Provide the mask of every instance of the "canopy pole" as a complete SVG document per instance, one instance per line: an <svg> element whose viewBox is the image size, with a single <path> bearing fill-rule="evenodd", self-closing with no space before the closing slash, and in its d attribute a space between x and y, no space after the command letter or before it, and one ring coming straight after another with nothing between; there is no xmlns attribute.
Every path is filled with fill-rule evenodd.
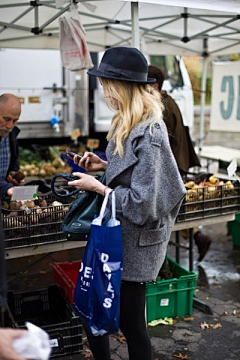
<svg viewBox="0 0 240 360"><path fill-rule="evenodd" d="M203 60L202 71L201 90L201 100L200 115L199 134L199 156L200 156L205 135L204 134L205 111L205 102L206 92L207 72L208 55L207 48L207 39L204 39L204 43Z"/></svg>
<svg viewBox="0 0 240 360"><path fill-rule="evenodd" d="M132 47L134 47L138 49L140 49L139 32L139 3L137 2L131 2L131 9L132 27Z"/></svg>
<svg viewBox="0 0 240 360"><path fill-rule="evenodd" d="M187 17L188 8L184 8L184 38L187 39L188 35L188 15Z"/></svg>

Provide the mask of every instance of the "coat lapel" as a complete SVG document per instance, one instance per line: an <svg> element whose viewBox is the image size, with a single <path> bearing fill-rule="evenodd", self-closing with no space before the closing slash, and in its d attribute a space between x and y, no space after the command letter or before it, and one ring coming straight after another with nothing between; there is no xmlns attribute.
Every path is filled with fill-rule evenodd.
<svg viewBox="0 0 240 360"><path fill-rule="evenodd" d="M109 184L120 174L138 162L138 160L134 153L134 144L139 137L143 136L145 131L149 124L145 124L142 126L133 128L128 138L124 142L123 146L124 154L122 158L117 154L113 154L115 147L113 140L110 140L108 145L107 150L108 167L106 175L107 184Z"/></svg>

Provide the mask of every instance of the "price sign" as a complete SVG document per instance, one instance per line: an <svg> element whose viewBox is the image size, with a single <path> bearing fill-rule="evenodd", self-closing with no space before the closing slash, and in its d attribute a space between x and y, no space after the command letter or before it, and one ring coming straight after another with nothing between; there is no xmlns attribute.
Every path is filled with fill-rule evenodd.
<svg viewBox="0 0 240 360"><path fill-rule="evenodd" d="M37 196L38 185L31 185L27 186L18 186L14 187L13 194L11 198L11 200L21 201L22 200L32 200L36 198Z"/></svg>

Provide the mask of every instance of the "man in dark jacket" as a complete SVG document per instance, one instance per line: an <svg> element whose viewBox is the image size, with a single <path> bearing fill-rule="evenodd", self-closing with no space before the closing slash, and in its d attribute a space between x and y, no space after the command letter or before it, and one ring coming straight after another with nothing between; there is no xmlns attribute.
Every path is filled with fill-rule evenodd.
<svg viewBox="0 0 240 360"><path fill-rule="evenodd" d="M169 139L172 151L176 160L178 167L181 173L185 173L191 168L195 166L201 167L201 165L193 147L192 142L190 138L189 131L188 127L184 125L181 112L178 106L172 97L168 95L166 91L161 90L163 83L164 79L164 75L162 71L158 68L152 65L149 66L148 74L157 79L157 81L153 85L154 88L161 93L162 101L164 106L163 119L166 124L168 131L169 135Z"/></svg>
<svg viewBox="0 0 240 360"><path fill-rule="evenodd" d="M190 136L188 127L184 125L180 109L172 97L168 95L166 91L161 90L165 77L161 69L151 64L148 69L148 76L157 80L152 86L161 93L163 105L164 105L163 118L168 130L170 145L181 175L185 173L191 168L196 166L200 167L201 165L193 146ZM198 261L201 261L204 257L209 248L211 241L210 237L203 234L198 229L194 229L194 235L195 243L198 248L199 256Z"/></svg>
<svg viewBox="0 0 240 360"><path fill-rule="evenodd" d="M6 195L11 196L13 192L13 187L19 185L22 181L22 176L15 178L14 176L19 169L19 165L18 160L19 152L18 148L17 137L20 131L16 125L21 113L21 104L19 100L15 95L6 93L0 96L0 197Z"/></svg>

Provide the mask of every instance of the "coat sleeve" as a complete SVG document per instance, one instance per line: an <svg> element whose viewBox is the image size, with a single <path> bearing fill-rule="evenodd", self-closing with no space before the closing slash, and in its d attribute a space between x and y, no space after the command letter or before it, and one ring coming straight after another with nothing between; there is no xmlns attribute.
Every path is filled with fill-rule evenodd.
<svg viewBox="0 0 240 360"><path fill-rule="evenodd" d="M11 155L11 159L8 171L8 173L11 171L18 171L19 169L19 160L18 162L19 154L19 147L17 139L17 137L20 131L19 130L16 126L12 131L9 136L10 138L10 145Z"/></svg>
<svg viewBox="0 0 240 360"><path fill-rule="evenodd" d="M167 131L164 122L162 125L156 124L153 128L153 133L149 134L149 128L147 128L143 136L138 138L133 144L133 151L137 159L137 161L132 169L130 186L129 188L121 186L116 187L117 201L117 209L121 209L121 215L137 225L142 225L148 222L156 221L169 214L171 210L181 203L186 191L181 178L173 155L169 143Z"/></svg>
<svg viewBox="0 0 240 360"><path fill-rule="evenodd" d="M10 141L10 145L11 157L10 164L8 170L8 175L10 171L18 171L19 169L19 163L18 159L19 155L19 148L17 140L17 136L20 132L18 128L14 127L9 136ZM5 196L9 188L10 188L14 186L5 179L0 177L0 197Z"/></svg>
<svg viewBox="0 0 240 360"><path fill-rule="evenodd" d="M2 197L6 195L7 194L7 190L12 187L13 187L13 185L5 180L6 179L0 178L0 197Z"/></svg>

